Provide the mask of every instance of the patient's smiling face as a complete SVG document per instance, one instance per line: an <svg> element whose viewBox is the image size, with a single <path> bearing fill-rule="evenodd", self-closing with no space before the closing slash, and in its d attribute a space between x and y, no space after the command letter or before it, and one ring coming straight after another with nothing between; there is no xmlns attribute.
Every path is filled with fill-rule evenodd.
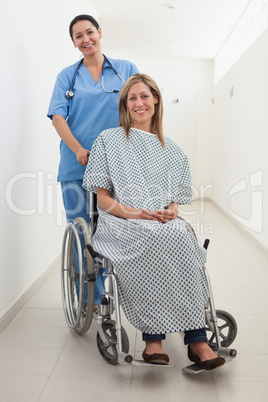
<svg viewBox="0 0 268 402"><path fill-rule="evenodd" d="M158 103L158 98L154 96L148 86L142 82L139 82L130 87L127 97L126 105L130 113L132 121L132 127L140 129L145 131L150 132L151 128L151 123L152 117L155 112L155 104Z"/></svg>

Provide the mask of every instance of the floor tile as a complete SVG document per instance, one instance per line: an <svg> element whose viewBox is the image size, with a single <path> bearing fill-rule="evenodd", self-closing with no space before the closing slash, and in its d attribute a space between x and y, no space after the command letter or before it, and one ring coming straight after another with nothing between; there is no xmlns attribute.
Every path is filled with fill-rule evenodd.
<svg viewBox="0 0 268 402"><path fill-rule="evenodd" d="M253 314L241 313L243 314L236 313L235 315L235 319L237 323L237 326L240 332L238 333L251 331L252 332L260 332L264 329L263 325L256 315L257 314Z"/></svg>
<svg viewBox="0 0 268 402"><path fill-rule="evenodd" d="M215 293L214 288L218 288L219 287L225 289L229 289L227 288L233 287L237 288L239 284L239 280L238 282L237 277L235 274L234 270L232 269L227 268L225 263L223 262L221 267L219 264L207 264L207 270L209 275L213 293Z"/></svg>
<svg viewBox="0 0 268 402"><path fill-rule="evenodd" d="M21 327L14 330L12 327L8 327L0 336L0 342L1 346L10 348L14 347L15 349L20 348L25 348L29 347L36 348L62 348L66 342L70 333L70 328L44 327Z"/></svg>
<svg viewBox="0 0 268 402"><path fill-rule="evenodd" d="M96 345L92 346L92 353L86 353L82 350L68 350L64 349L54 369L52 376L55 377L74 377L99 378L101 377L106 378L106 376L110 378L118 378L120 379L131 378L132 372L132 367L122 366L119 365L115 366L108 364L100 355L97 350Z"/></svg>
<svg viewBox="0 0 268 402"><path fill-rule="evenodd" d="M4 402L37 402L47 382L49 377L41 376L11 375L4 375L2 374L0 378L0 390L1 400Z"/></svg>
<svg viewBox="0 0 268 402"><path fill-rule="evenodd" d="M226 287L213 286L213 293L215 305L216 309L224 310L228 312L233 315L236 313L254 313L254 309L252 305L248 300L243 290L232 286Z"/></svg>
<svg viewBox="0 0 268 402"><path fill-rule="evenodd" d="M219 380L215 379L215 385L217 390L217 394L219 402L228 402L232 401L239 402L263 402L267 401L268 391L268 382L238 381L233 381Z"/></svg>
<svg viewBox="0 0 268 402"><path fill-rule="evenodd" d="M257 317L261 322L263 326L267 330L268 319L267 321L268 314L268 292L267 288L243 288L242 291L244 292L244 296L249 307L249 312L254 312Z"/></svg>
<svg viewBox="0 0 268 402"><path fill-rule="evenodd" d="M236 278L239 287L243 287L250 288L248 287L259 288L266 288L268 292L268 269L261 269L254 267L250 269L236 269L234 275Z"/></svg>
<svg viewBox="0 0 268 402"><path fill-rule="evenodd" d="M59 357L61 353L61 349L54 349L34 348L29 347L18 349L13 347L9 348L1 346L0 349L0 375L9 375L13 374L18 375L26 375L49 376L52 372Z"/></svg>
<svg viewBox="0 0 268 402"><path fill-rule="evenodd" d="M238 354L236 358L222 367L216 370L212 371L213 378L228 382L231 381L254 381L268 382L268 374L267 367L268 355L256 354L245 354L239 353L239 346L238 349Z"/></svg>
<svg viewBox="0 0 268 402"><path fill-rule="evenodd" d="M98 402L104 401L129 402L130 379L126 379L110 378L104 374L97 378L94 377L90 378L66 377L51 377L41 397L38 402Z"/></svg>
<svg viewBox="0 0 268 402"><path fill-rule="evenodd" d="M62 307L62 300L60 292L56 292L52 294L51 294L47 292L42 293L42 288L26 303L25 308L34 308L38 309L41 308L48 309L52 308L57 309L61 309Z"/></svg>
<svg viewBox="0 0 268 402"><path fill-rule="evenodd" d="M242 332L239 331L237 335L237 340L236 338L235 343L239 348L239 353L250 354L266 354L267 356L267 361L268 359L268 336L265 332L261 331L257 332L250 332L251 330L249 327L248 332Z"/></svg>
<svg viewBox="0 0 268 402"><path fill-rule="evenodd" d="M149 401L160 402L176 402L180 401L189 402L195 401L206 402L215 402L218 400L214 384L211 378L202 376L202 378L195 376L190 378L185 377L180 380L176 379L170 380L155 378L144 378L140 380L135 378L131 383L130 398L130 402L134 402L138 401L143 402Z"/></svg>
<svg viewBox="0 0 268 402"><path fill-rule="evenodd" d="M68 328L64 315L63 310L61 309L36 309L24 308L17 316L12 322L8 328L14 330L19 328L42 327L53 327Z"/></svg>

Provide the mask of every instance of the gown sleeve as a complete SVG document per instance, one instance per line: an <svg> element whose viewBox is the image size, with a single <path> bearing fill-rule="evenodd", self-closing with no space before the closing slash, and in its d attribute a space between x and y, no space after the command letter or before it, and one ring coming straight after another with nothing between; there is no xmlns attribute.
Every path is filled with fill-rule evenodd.
<svg viewBox="0 0 268 402"><path fill-rule="evenodd" d="M173 197L173 202L176 202L181 205L187 204L191 204L192 200L192 190L191 175L190 168L188 160L189 159L185 156L184 162L182 166L182 169L181 176L179 184L175 188L176 190Z"/></svg>
<svg viewBox="0 0 268 402"><path fill-rule="evenodd" d="M177 144L169 139L167 139L170 152L167 154L168 164L168 185L167 198L166 202L168 206L171 202L175 202L181 205L187 204L191 204L192 200L192 185L190 167L187 157Z"/></svg>
<svg viewBox="0 0 268 402"><path fill-rule="evenodd" d="M87 190L92 192L97 193L97 187L100 187L112 192L113 188L108 165L107 161L107 157L105 145L103 137L101 133L94 143L90 154L88 164L84 176L83 183L83 187Z"/></svg>

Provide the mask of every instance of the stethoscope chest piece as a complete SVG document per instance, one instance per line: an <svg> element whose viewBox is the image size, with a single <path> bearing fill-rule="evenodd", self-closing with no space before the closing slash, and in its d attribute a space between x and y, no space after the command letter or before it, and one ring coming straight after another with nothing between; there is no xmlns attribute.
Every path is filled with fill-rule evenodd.
<svg viewBox="0 0 268 402"><path fill-rule="evenodd" d="M65 94L68 99L70 99L74 96L74 92L71 88L70 90L67 90Z"/></svg>

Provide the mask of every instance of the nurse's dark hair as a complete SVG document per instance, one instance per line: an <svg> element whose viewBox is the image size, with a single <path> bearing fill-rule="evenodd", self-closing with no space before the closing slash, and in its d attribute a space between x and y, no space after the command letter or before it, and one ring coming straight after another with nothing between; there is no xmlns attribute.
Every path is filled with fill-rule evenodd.
<svg viewBox="0 0 268 402"><path fill-rule="evenodd" d="M69 33L72 40L73 40L73 27L76 23L80 21L87 20L91 22L96 28L97 30L99 29L99 25L95 18L91 16L86 14L82 14L75 17L71 22L69 26Z"/></svg>
<svg viewBox="0 0 268 402"><path fill-rule="evenodd" d="M152 117L151 126L151 133L155 134L164 148L165 144L163 133L162 121L163 117L163 105L161 93L159 88L155 81L149 76L145 74L136 73L129 78L122 87L119 99L119 111L120 119L119 126L124 128L128 139L129 135L129 131L131 127L132 123L131 116L126 104L129 90L133 85L137 83L142 82L148 87L153 96L158 99L158 103L155 104L155 112Z"/></svg>

